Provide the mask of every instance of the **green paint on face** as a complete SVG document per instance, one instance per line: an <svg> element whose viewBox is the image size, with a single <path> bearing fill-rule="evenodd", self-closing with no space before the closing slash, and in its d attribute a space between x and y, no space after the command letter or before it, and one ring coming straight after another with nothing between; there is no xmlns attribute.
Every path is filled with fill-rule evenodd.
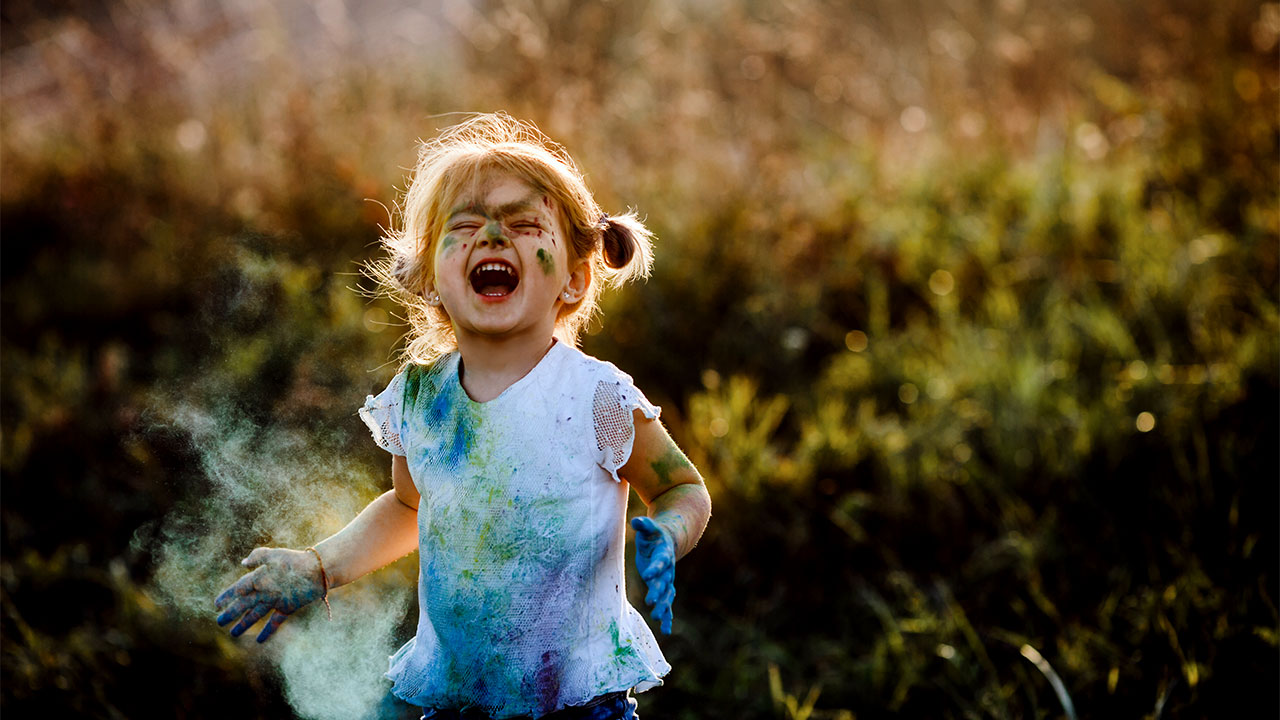
<svg viewBox="0 0 1280 720"><path fill-rule="evenodd" d="M660 486L665 487L671 485L675 480L675 474L682 470L692 470L693 466L680 449L672 443L664 455L652 462L650 466L658 478Z"/></svg>
<svg viewBox="0 0 1280 720"><path fill-rule="evenodd" d="M555 264L553 256L543 248L538 248L536 255L537 259L544 273L549 276L554 275L555 271Z"/></svg>
<svg viewBox="0 0 1280 720"><path fill-rule="evenodd" d="M447 234L441 240L440 242L441 254L448 254L461 240L453 234Z"/></svg>

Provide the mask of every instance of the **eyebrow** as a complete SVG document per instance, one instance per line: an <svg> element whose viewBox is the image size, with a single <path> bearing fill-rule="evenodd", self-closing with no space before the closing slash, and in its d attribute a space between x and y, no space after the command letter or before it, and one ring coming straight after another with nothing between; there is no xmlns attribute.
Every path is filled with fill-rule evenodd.
<svg viewBox="0 0 1280 720"><path fill-rule="evenodd" d="M472 214L484 217L502 217L517 213L536 209L537 200L542 196L536 193L525 198L501 205L493 212L480 203L472 202L452 210L447 218L446 222L461 214Z"/></svg>

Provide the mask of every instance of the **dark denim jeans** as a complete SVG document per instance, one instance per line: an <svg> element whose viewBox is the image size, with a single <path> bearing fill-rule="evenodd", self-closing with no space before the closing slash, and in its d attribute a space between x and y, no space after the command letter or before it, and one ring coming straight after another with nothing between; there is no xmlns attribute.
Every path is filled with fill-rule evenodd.
<svg viewBox="0 0 1280 720"><path fill-rule="evenodd" d="M585 705L568 707L541 717L539 720L640 720L636 712L637 702L626 692L617 692L597 697ZM486 714L479 711L436 710L426 709L422 720L493 720ZM513 720L532 720L532 718L522 717Z"/></svg>

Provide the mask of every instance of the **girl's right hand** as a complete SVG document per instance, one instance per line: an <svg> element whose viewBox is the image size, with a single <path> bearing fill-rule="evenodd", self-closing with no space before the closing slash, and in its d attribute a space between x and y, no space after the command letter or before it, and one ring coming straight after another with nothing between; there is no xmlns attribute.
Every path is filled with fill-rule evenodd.
<svg viewBox="0 0 1280 720"><path fill-rule="evenodd" d="M319 558L309 551L259 547L242 561L242 565L253 569L221 593L215 600L215 609L222 610L216 621L223 627L237 618L241 620L230 630L232 637L238 637L261 618L272 614L256 639L260 644L268 639L289 616L306 605L324 596L324 589Z"/></svg>

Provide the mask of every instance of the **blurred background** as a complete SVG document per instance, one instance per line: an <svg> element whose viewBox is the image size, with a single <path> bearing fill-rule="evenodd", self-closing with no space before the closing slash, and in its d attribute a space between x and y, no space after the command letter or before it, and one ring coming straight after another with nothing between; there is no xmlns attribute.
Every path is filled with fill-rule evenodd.
<svg viewBox="0 0 1280 720"><path fill-rule="evenodd" d="M1176 0L804 0L315 1L6 0L0 11L0 313L2 708L14 717L418 717L386 694L385 657L414 631L413 557L334 594L334 623L304 611L267 646L230 639L214 624L211 599L256 544L307 545L335 530L389 484L386 455L374 446L354 410L389 380L405 326L359 273L393 214L422 139L469 111L501 109L534 121L571 151L608 212L637 208L660 238L652 279L611 295L583 347L633 374L708 480L716 513L698 549L680 564L675 634L661 643L674 668L665 686L640 696L643 718L1200 718L1249 706L1276 715L1280 586L1280 306L1280 3Z"/></svg>

